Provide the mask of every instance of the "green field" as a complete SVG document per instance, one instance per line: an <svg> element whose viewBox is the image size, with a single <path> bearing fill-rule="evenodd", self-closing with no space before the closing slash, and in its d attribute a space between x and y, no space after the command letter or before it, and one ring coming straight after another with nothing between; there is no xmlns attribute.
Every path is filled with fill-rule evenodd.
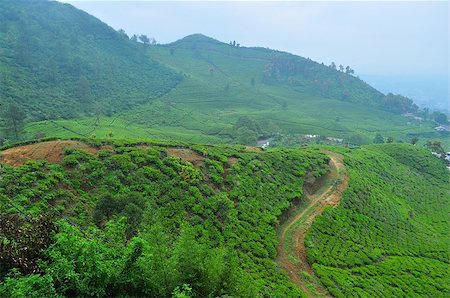
<svg viewBox="0 0 450 298"><path fill-rule="evenodd" d="M450 195L448 186L450 181L449 172L437 158L432 158L427 150L407 145L372 145L356 150L344 152L350 178L349 188L344 195L339 207L328 210L314 222L307 239L309 261L331 294L336 297L447 297L450 293L449 255L450 233L448 222L449 207L448 200Z"/></svg>

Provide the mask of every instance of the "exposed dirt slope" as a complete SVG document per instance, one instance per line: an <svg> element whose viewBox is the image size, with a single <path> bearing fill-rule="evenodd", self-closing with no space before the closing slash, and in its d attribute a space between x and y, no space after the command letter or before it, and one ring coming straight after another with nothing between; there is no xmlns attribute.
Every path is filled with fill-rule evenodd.
<svg viewBox="0 0 450 298"><path fill-rule="evenodd" d="M280 243L277 252L277 262L288 274L291 280L305 292L309 297L324 296L329 296L326 290L321 284L307 261L305 242L304 244L305 236L310 226L316 216L322 213L326 206L330 206L334 207L338 205L342 194L348 185L348 177L345 171L345 167L342 156L336 153L327 151L326 153L330 158L330 171L325 178L320 180L321 184L314 193L310 194L305 193L305 198L307 202L306 206L302 205L293 215L288 218L284 224L280 226L278 233Z"/></svg>
<svg viewBox="0 0 450 298"><path fill-rule="evenodd" d="M45 160L49 162L56 163L61 162L64 156L64 148L77 148L88 152L92 154L98 154L98 149L81 142L68 140L64 141L49 141L32 144L11 148L0 152L0 162L14 166L19 166L24 164L30 160Z"/></svg>

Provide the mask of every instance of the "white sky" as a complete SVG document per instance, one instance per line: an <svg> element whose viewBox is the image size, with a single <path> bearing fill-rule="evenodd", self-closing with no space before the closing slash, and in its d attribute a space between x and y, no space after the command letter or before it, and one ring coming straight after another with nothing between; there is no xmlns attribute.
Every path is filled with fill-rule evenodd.
<svg viewBox="0 0 450 298"><path fill-rule="evenodd" d="M280 1L276 2L260 1L229 1L225 2L207 1L107 1L67 0L73 5L90 13L116 29L122 28L129 34L147 34L161 43L171 42L193 33L201 33L225 42L235 40L245 46L261 46L286 51L328 64L333 60L337 64L350 65L359 74L400 75L437 75L448 76L448 21L449 5L447 1L434 2L426 1L415 2L401 1L354 1L350 2L336 1Z"/></svg>

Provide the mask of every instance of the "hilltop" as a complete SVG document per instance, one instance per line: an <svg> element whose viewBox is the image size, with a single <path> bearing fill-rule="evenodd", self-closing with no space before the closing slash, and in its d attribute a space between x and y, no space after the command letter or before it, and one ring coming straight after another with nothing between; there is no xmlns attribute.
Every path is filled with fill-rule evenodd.
<svg viewBox="0 0 450 298"><path fill-rule="evenodd" d="M284 146L301 143L302 136L309 134L338 139L343 143L359 144L370 143L379 132L385 139L389 137L407 142L414 136L421 138L442 138L445 133L433 132L433 122L403 117L401 113L408 111L414 112L418 110L411 100L400 96L384 95L350 73L343 72L302 57L279 51L262 48L248 48L221 42L200 34L193 34L171 44L150 46L147 51L148 56L184 78L167 93L130 111L110 117L100 116L100 126L95 118L81 120L75 123L68 121L59 121L55 123L37 123L29 128L29 133L46 132L49 136L72 137L74 133L60 127L64 126L86 137L93 135L106 138L111 131L115 137L162 138L203 143L237 143L254 145L258 139L273 138L273 145Z"/></svg>
<svg viewBox="0 0 450 298"><path fill-rule="evenodd" d="M146 47L133 42L96 18L70 5L54 1L36 0L5 0L0 3L0 96L0 105L16 104L24 110L28 120L38 120L63 118L67 119L99 114L110 115L130 109L134 106L145 103L166 93L181 80L180 76L146 55Z"/></svg>
<svg viewBox="0 0 450 298"><path fill-rule="evenodd" d="M0 87L0 103L4 108L13 103L25 111L25 119L29 124L21 136L21 140L45 136L52 137L111 137L172 139L204 143L234 143L255 144L258 139L271 138L274 146L290 146L305 142L304 135L319 135L352 144L371 143L377 133L399 140L408 141L414 136L424 139L445 138L446 133L433 131L433 122L403 117L401 113L409 112L416 113L418 109L411 100L403 96L384 95L357 77L351 68L327 66L303 57L271 49L244 47L235 42L225 43L200 34L191 35L166 45L143 44L128 36L122 31L118 32L94 17L70 5L52 1L8 0L0 3L0 15L3 21L0 27L0 73L2 80ZM7 140L15 140L16 136L6 135Z"/></svg>

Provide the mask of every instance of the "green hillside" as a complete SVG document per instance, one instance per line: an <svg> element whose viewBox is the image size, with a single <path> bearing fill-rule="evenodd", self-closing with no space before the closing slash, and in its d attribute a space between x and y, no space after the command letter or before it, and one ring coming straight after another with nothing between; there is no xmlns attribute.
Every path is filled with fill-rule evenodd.
<svg viewBox="0 0 450 298"><path fill-rule="evenodd" d="M303 195L303 182L327 173L328 157L314 149L250 151L240 146L204 146L179 143L84 140L84 144L77 141L56 141L9 149L2 152L0 191L0 240L0 295L19 297L66 296L97 297L110 296L143 297L292 297L305 296L275 262L277 244L276 228L282 213ZM316 273L334 297L448 297L449 262L448 257L449 233L447 219L449 174L441 162L426 151L410 145L388 144L351 150L335 149L344 154L350 177L349 186L338 208L328 209L315 220L306 240L308 257ZM57 162L31 161L18 167L26 158L39 159L39 153L43 159L58 158ZM68 147L61 153L61 143ZM300 213L305 204L301 204L297 206Z"/></svg>
<svg viewBox="0 0 450 298"><path fill-rule="evenodd" d="M29 136L44 131L48 136L67 137L74 136L74 131L89 138L93 134L104 139L111 132L118 137L155 138L178 139L203 143L240 143L255 144L257 138L274 137L273 144L283 146L301 143L299 135L313 134L344 139L344 143L371 143L377 133L403 141L409 141L414 134L421 139L445 137L440 133L433 132L433 123L429 121L418 121L403 117L392 105L392 98L385 96L354 76L338 71L304 58L281 52L260 48L237 47L197 34L185 38L172 44L152 46L147 50L148 56L183 76L183 80L168 93L129 112L121 113L112 117L103 117L99 126L95 118L86 119L73 123L62 121L56 123L71 130L55 129L55 123L41 122L28 127ZM278 64L281 73L278 77L268 74L267 68ZM243 116L254 124L241 126L236 125ZM415 108L409 101L401 111ZM282 70L289 66L295 70Z"/></svg>
<svg viewBox="0 0 450 298"><path fill-rule="evenodd" d="M275 264L277 240L275 226L282 211L289 207L293 199L302 197L303 177L307 174L319 176L326 172L328 158L315 150L276 150L265 152L248 151L241 147L191 146L174 143L90 142L90 147L65 149L60 165L35 160L16 168L0 164L2 172L0 183L0 244L0 296L31 297L51 296L110 297L169 297L179 289L189 286L193 297L218 297L226 294L235 297L299 297L301 293ZM50 155L57 155L58 142L35 144L27 153L34 154L44 145L42 158L48 159ZM18 157L4 151L6 159Z"/></svg>
<svg viewBox="0 0 450 298"><path fill-rule="evenodd" d="M450 173L437 158L431 157L428 151L408 145L374 145L345 153L345 159L350 177L349 188L345 193L339 207L328 210L314 222L306 243L308 247L308 258L314 269L331 294L336 297L449 297L450 267L449 263L450 231L448 223Z"/></svg>
<svg viewBox="0 0 450 298"><path fill-rule="evenodd" d="M150 101L165 94L181 80L180 76L146 55L146 48L141 44L134 43L99 20L72 6L54 1L34 0L3 0L0 5L0 103L4 107L10 104L17 104L25 111L28 121L35 120L66 118L75 118L83 116L101 114L110 115Z"/></svg>

